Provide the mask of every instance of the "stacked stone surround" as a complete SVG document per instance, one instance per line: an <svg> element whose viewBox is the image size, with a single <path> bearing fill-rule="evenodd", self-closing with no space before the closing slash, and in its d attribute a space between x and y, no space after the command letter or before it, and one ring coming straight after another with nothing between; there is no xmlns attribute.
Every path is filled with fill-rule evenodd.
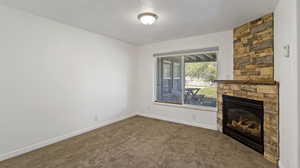
<svg viewBox="0 0 300 168"><path fill-rule="evenodd" d="M218 81L218 90L217 105L218 109L217 116L218 130L222 132L223 104L222 96L225 95L238 97L256 100L264 102L264 157L274 163L277 163L279 159L279 84L274 81L274 66L273 43L273 14L269 14L260 18L234 29L234 80Z"/></svg>
<svg viewBox="0 0 300 168"><path fill-rule="evenodd" d="M273 14L270 14L253 21L234 29L234 80L250 80L269 81L274 79L274 71L273 32Z"/></svg>

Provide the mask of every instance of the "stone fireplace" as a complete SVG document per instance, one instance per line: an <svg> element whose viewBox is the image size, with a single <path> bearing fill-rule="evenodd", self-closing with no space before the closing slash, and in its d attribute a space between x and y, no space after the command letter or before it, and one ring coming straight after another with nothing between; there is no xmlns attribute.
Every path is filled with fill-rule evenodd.
<svg viewBox="0 0 300 168"><path fill-rule="evenodd" d="M234 80L218 80L218 112L217 116L218 130L264 155L264 157L274 163L278 163L279 155L279 83L274 80L274 66L273 43L273 14L269 14L260 18L234 29Z"/></svg>

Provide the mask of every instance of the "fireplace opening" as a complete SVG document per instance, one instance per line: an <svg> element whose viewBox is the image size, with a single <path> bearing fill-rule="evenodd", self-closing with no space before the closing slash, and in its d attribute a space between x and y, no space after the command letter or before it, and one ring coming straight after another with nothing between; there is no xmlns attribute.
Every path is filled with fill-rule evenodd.
<svg viewBox="0 0 300 168"><path fill-rule="evenodd" d="M229 136L250 147L260 153L264 153L264 141L263 120L264 118L263 101L259 101L242 98L223 95L223 133Z"/></svg>

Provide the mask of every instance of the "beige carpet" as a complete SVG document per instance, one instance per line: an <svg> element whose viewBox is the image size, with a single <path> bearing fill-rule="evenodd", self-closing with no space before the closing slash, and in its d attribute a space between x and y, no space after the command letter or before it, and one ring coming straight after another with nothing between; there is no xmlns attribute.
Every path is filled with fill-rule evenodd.
<svg viewBox="0 0 300 168"><path fill-rule="evenodd" d="M93 131L46 147L0 163L0 168L274 168L277 167L266 160L259 154L245 146L218 132L210 130L188 126L152 119L137 116Z"/></svg>

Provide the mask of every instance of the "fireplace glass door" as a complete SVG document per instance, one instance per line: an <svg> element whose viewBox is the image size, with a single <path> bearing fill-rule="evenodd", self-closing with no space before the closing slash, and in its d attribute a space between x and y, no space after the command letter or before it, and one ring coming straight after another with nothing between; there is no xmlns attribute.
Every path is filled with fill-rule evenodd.
<svg viewBox="0 0 300 168"><path fill-rule="evenodd" d="M227 96L223 96L223 132L243 143L258 151L259 152L263 152L263 102L261 101L252 100L235 97Z"/></svg>

